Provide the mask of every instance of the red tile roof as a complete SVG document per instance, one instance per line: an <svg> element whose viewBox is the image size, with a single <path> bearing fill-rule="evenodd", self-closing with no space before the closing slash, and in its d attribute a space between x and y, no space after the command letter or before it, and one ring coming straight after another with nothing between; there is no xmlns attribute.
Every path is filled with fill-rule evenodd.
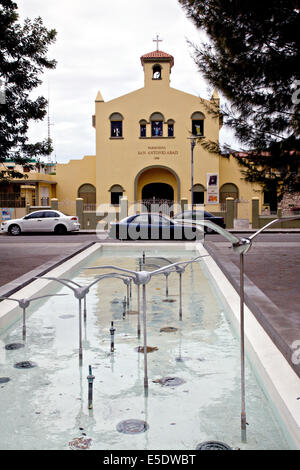
<svg viewBox="0 0 300 470"><path fill-rule="evenodd" d="M174 57L171 55L165 52L157 50L144 54L140 59L143 66L144 59L154 60L157 59L169 59L171 63L171 68L174 64Z"/></svg>

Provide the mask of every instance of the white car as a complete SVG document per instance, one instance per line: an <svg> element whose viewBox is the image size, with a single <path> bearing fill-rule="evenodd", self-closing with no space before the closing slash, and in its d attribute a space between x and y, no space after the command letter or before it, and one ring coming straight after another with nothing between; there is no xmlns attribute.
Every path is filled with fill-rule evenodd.
<svg viewBox="0 0 300 470"><path fill-rule="evenodd" d="M57 234L63 234L74 231L79 231L80 225L76 216L67 216L59 211L55 210L42 210L33 212L19 219L14 219L1 222L1 232L6 232L13 236L19 235L24 232L53 232Z"/></svg>

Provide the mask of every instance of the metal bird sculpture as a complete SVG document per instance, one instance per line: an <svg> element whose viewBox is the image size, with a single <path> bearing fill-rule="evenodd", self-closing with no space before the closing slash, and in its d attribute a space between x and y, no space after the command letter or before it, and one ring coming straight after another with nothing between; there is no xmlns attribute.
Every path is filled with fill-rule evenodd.
<svg viewBox="0 0 300 470"><path fill-rule="evenodd" d="M23 336L23 340L25 340L26 336L26 310L29 306L32 301L34 301L49 297L67 295L67 294L51 294L49 295L45 295L36 297L19 299L10 297L0 297L0 300L9 300L14 301L18 303L20 308L23 310L23 326L22 330Z"/></svg>

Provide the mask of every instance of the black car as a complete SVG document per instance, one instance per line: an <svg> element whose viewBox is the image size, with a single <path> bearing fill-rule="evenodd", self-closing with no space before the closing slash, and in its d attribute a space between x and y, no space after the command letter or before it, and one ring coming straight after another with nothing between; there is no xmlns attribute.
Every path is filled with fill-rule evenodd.
<svg viewBox="0 0 300 470"><path fill-rule="evenodd" d="M111 222L110 227L109 236L114 239L147 240L193 240L203 238L203 230L190 226L184 225L181 223L164 215L157 213L142 213L127 217L118 222Z"/></svg>
<svg viewBox="0 0 300 470"><path fill-rule="evenodd" d="M219 216L215 216L209 212L196 210L193 211L189 210L175 215L173 219L174 220L178 219L178 220L182 219L191 220L208 220L214 223L222 228L226 228L225 221L224 223L224 218ZM215 233L213 229L209 227L204 227L205 234L206 233Z"/></svg>

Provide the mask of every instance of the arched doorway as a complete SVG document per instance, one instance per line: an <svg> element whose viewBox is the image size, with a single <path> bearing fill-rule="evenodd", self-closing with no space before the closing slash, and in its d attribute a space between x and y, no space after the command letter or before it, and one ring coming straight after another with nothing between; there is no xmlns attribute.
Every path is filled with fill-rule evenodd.
<svg viewBox="0 0 300 470"><path fill-rule="evenodd" d="M220 198L221 210L226 210L226 198L231 197L235 200L234 209L235 212L234 217L238 216L237 215L237 204L239 197L239 191L237 186L233 183L226 183L221 186L220 191Z"/></svg>
<svg viewBox="0 0 300 470"><path fill-rule="evenodd" d="M95 210L96 204L96 189L94 185L86 183L88 184L86 184L81 185L78 189L78 197L83 199L83 203L85 208L88 210Z"/></svg>
<svg viewBox="0 0 300 470"><path fill-rule="evenodd" d="M152 166L142 169L137 175L135 179L135 201L140 202L149 210L157 212L158 211L153 209L153 204L159 206L159 210L166 214L171 213L174 209L173 205L180 200L180 182L176 173L172 170L163 166Z"/></svg>
<svg viewBox="0 0 300 470"><path fill-rule="evenodd" d="M174 193L173 198L174 202L180 202L180 181L178 175L171 169L168 168L168 167L156 165L142 169L136 176L134 184L134 195L135 201L140 201L142 198L142 191L145 186L154 183L163 183L172 187ZM155 189L159 189L158 185Z"/></svg>
<svg viewBox="0 0 300 470"><path fill-rule="evenodd" d="M142 200L153 199L165 200L174 202L174 191L172 186L168 184L164 183L150 183L145 185L142 189Z"/></svg>

